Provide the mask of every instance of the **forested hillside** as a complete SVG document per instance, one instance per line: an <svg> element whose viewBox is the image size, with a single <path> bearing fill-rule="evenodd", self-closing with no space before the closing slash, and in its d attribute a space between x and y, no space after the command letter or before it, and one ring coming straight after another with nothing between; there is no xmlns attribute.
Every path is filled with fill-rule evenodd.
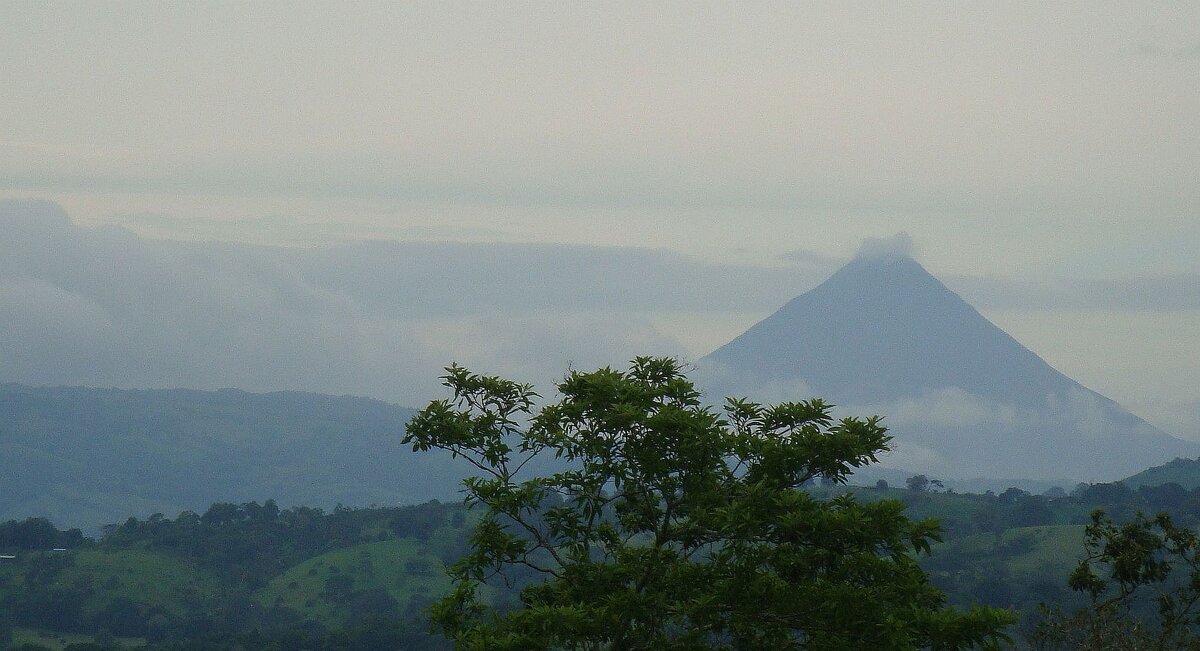
<svg viewBox="0 0 1200 651"><path fill-rule="evenodd" d="M414 507L324 511L307 507L281 509L269 500L265 503L216 503L201 514L188 511L173 519L157 516L106 527L100 540L85 539L76 531L61 532L42 518L0 524L0 552L13 558L0 560L0 622L17 628L17 636L38 637L34 631L54 631L50 641L83 635L114 644L113 639L126 638L128 644L182 645L186 648L226 648L235 637L265 634L274 641L307 640L317 648L327 648L327 636L361 637L360 649L385 640L393 648L442 648L445 644L427 635L422 609L447 588L444 566L465 551L467 516L463 506L432 502Z"/></svg>
<svg viewBox="0 0 1200 651"><path fill-rule="evenodd" d="M1137 489L1143 486L1157 486L1169 483L1174 483L1186 489L1192 489L1200 487L1200 459L1176 458L1170 462L1144 470L1121 481L1132 488Z"/></svg>
<svg viewBox="0 0 1200 651"><path fill-rule="evenodd" d="M105 528L98 540L61 530L42 518L0 523L0 554L16 557L0 561L0 621L13 629L17 640L60 649L72 641L100 640L107 646L134 645L177 650L228 648L236 643L247 649L308 648L446 648L446 642L429 634L425 608L448 589L445 567L467 551L472 514L459 504L432 502L413 507L324 510L306 507L282 509L270 500L264 503L215 503L201 513L186 511L175 517L132 518ZM998 494L966 494L880 487L813 487L808 490L825 499L849 491L860 500L900 499L914 518L934 517L941 521L945 538L921 563L954 605L985 604L1019 610L1023 619L1013 634L1018 640L1036 618L1040 602L1073 608L1084 601L1067 587L1067 577L1083 553L1083 530L1091 511L1100 507L1121 520L1139 511L1171 513L1183 526L1200 524L1200 490L1190 491L1171 485L1134 490L1118 483L1080 486L1070 495L1034 495L1015 489ZM503 604L514 600L514 586L496 585L487 599Z"/></svg>

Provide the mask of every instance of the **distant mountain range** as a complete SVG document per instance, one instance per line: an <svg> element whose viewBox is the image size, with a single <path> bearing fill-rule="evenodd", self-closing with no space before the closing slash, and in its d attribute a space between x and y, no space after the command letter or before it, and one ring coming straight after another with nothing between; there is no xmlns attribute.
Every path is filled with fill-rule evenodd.
<svg viewBox="0 0 1200 651"><path fill-rule="evenodd" d="M1110 400L1062 374L988 320L907 255L885 254L858 257L817 287L800 296L698 362L698 378L713 396L740 395L769 400L820 396L855 414L882 413L894 436L895 453L884 459L884 465L951 478L1005 477L1047 480L1114 480L1173 458L1200 456L1200 446L1167 435Z"/></svg>
<svg viewBox="0 0 1200 651"><path fill-rule="evenodd" d="M895 451L884 458L879 477L898 484L907 473L921 472L956 482L962 489L999 488L1029 479L1028 488L1082 481L1113 481L1177 457L1200 457L1200 445L1172 438L1100 395L1058 372L978 313L908 256L861 257L700 361L695 377L711 396L744 395L762 401L822 396L848 414L882 414L893 435ZM256 394L235 390L208 391L45 388L0 383L0 520L42 514L61 526L91 528L130 517L204 509L212 502L276 499L281 506L388 505L455 499L468 467L436 452L415 454L400 442L413 410L370 399L295 392Z"/></svg>
<svg viewBox="0 0 1200 651"><path fill-rule="evenodd" d="M340 503L353 506L411 504L435 499L454 499L467 470L437 452L416 454L400 442L413 410L369 399L294 392L257 394L240 391L134 390L71 388L40 388L0 383L0 520L38 515L48 517L57 524L91 529L135 515L143 518L158 511L172 518L185 509L202 511L215 501L243 502L276 499L281 506L305 505L331 508Z"/></svg>

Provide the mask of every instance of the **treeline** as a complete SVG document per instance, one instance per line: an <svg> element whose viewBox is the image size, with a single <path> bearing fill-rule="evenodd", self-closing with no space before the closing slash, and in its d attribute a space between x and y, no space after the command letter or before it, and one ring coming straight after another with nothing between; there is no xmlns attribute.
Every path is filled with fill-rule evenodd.
<svg viewBox="0 0 1200 651"><path fill-rule="evenodd" d="M45 551L61 548L76 548L94 542L84 537L80 529L58 530L48 519L37 517L21 521L11 520L0 524L0 552L32 551L37 550Z"/></svg>
<svg viewBox="0 0 1200 651"><path fill-rule="evenodd" d="M434 502L403 508L280 508L272 499L261 503L215 503L202 513L186 511L172 518L158 514L106 527L98 540L87 539L77 529L59 530L43 517L0 524L0 551L18 558L0 562L0 633L12 626L81 633L98 637L91 649L105 648L113 636L143 637L155 648L189 651L230 648L259 649L319 648L326 649L444 649L445 641L429 635L424 608L436 595L426 594L398 598L347 571L324 566L319 577L321 607L341 614L337 623L315 621L277 602L268 603L257 595L276 578L310 559L345 548L395 539L409 539L432 558L448 565L467 551L471 514L461 505ZM906 489L876 488L810 487L815 494L852 491L862 499L899 499L908 504L910 517L940 519L947 542L921 563L956 603L982 603L1032 612L1039 602L1067 604L1075 597L1064 581L1081 550L1077 540L1093 509L1103 509L1119 521L1139 513L1168 512L1180 526L1200 526L1200 489L1188 491L1175 483L1134 489L1120 483L1079 484L1071 491L1053 490L1039 496L1013 487L1000 493L960 494L941 489L931 480ZM186 578L177 580L171 601L137 593L135 567L148 559L171 563ZM395 559L405 573L424 576L441 571L419 559ZM1037 557L1036 549L1051 541L1063 551L1051 559ZM119 558L133 559L118 567L103 564ZM496 594L501 602L512 595Z"/></svg>
<svg viewBox="0 0 1200 651"><path fill-rule="evenodd" d="M999 493L988 491L981 494L933 490L931 482L937 480L911 481L905 490L888 490L886 482L877 483L876 491L866 490L859 494L868 497L875 491L883 497L902 499L916 515L938 517L946 533L954 538L977 533L999 533L1013 528L1052 525L1083 525L1089 523L1091 512L1099 507L1118 521L1130 518L1136 513L1168 513L1177 524L1188 527L1200 526L1200 487L1189 490L1174 482L1155 486L1144 485L1135 489L1121 482L1099 483L1080 483L1069 492L1060 488L1053 488L1040 495L1013 487ZM946 511L947 498L959 503L961 508Z"/></svg>
<svg viewBox="0 0 1200 651"><path fill-rule="evenodd" d="M143 547L179 555L233 579L249 590L257 589L274 575L306 559L330 551L362 543L397 538L411 538L424 542L441 526L462 527L465 520L465 508L433 501L415 506L381 509L358 509L339 506L330 512L304 506L280 509L272 499L262 503L215 503L201 515L187 510L171 520L157 513L144 520L132 518L121 524L104 527L103 545L114 548ZM441 546L437 551L447 561L451 561L467 549L464 545Z"/></svg>
<svg viewBox="0 0 1200 651"><path fill-rule="evenodd" d="M1155 486L1144 485L1134 489L1121 482L1112 483L1080 484L1071 494L1083 504L1104 508L1112 518L1120 520L1127 519L1138 511L1149 513L1166 512L1170 514L1177 525L1191 528L1200 525L1200 486L1189 491L1177 483L1171 482Z"/></svg>

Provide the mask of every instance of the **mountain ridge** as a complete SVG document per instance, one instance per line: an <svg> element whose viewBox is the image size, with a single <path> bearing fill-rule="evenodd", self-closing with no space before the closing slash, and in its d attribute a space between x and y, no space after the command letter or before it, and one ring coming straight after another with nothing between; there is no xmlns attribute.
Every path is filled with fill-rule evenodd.
<svg viewBox="0 0 1200 651"><path fill-rule="evenodd" d="M0 443L6 451L0 459L0 520L45 515L58 524L89 528L159 512L172 517L182 511L202 509L212 502L276 499L283 506L304 504L328 508L340 503L352 505L415 503L456 497L465 471L437 453L417 455L401 442L405 426L416 410L369 398L291 391L256 394L232 388L212 391L188 389L107 389L80 387L40 387L5 382L0 385Z"/></svg>

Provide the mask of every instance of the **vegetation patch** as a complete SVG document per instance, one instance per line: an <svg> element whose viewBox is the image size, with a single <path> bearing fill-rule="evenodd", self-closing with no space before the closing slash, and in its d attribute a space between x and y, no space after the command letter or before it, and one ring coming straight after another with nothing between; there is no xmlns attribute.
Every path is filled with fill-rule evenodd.
<svg viewBox="0 0 1200 651"><path fill-rule="evenodd" d="M331 625L373 614L392 612L399 609L415 615L450 588L443 561L433 554L431 547L413 539L392 539L377 542L361 544L323 554L294 566L273 579L255 595L256 602L265 607L283 607L298 612L305 618Z"/></svg>

